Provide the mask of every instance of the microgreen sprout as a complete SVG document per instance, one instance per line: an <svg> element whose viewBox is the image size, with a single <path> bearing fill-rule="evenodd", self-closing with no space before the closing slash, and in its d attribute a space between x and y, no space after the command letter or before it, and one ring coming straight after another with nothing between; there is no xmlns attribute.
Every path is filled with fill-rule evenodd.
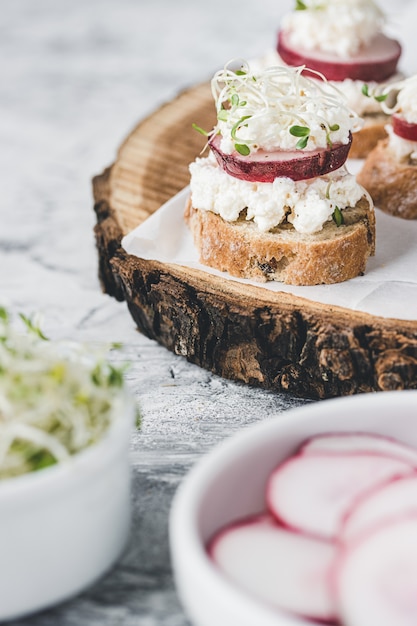
<svg viewBox="0 0 417 626"><path fill-rule="evenodd" d="M211 134L211 131L207 131L202 128L196 124L194 123L192 123L192 128L201 134L207 137Z"/></svg>
<svg viewBox="0 0 417 626"><path fill-rule="evenodd" d="M304 149L307 145L310 134L310 129L307 127L295 125L290 127L289 131L291 135L295 136L300 138L296 145L296 149Z"/></svg>
<svg viewBox="0 0 417 626"><path fill-rule="evenodd" d="M365 96L369 98L373 98L375 101L380 102L384 102L387 98L389 94L387 93L378 94L369 92L369 87L365 82L362 87L362 94Z"/></svg>
<svg viewBox="0 0 417 626"><path fill-rule="evenodd" d="M334 213L333 211L332 217L337 226L338 227L339 227L344 224L344 218L341 210L340 210L338 206L335 206Z"/></svg>
<svg viewBox="0 0 417 626"><path fill-rule="evenodd" d="M339 130L340 126L337 124L329 125L328 130L327 131L325 126L324 128L326 131L326 140L327 144L331 149L333 144L330 136L330 132L334 132L338 130Z"/></svg>
<svg viewBox="0 0 417 626"><path fill-rule="evenodd" d="M43 333L41 329L39 324L33 320L33 318L28 317L22 313L20 313L19 316L29 331L34 333L36 335L41 339L43 340L47 340L47 338Z"/></svg>
<svg viewBox="0 0 417 626"><path fill-rule="evenodd" d="M250 153L250 149L248 145L240 142L236 136L237 131L243 126L247 126L247 124L243 124L246 120L250 119L251 115L247 115L240 118L234 125L231 130L231 135L235 143L234 145L237 152L244 156L248 156Z"/></svg>
<svg viewBox="0 0 417 626"><path fill-rule="evenodd" d="M247 124L243 124L243 122L251 117L250 115L245 115L247 116L242 116L234 125L231 130L231 135L234 140L237 140L236 134L240 127L241 129L242 125L247 126Z"/></svg>
<svg viewBox="0 0 417 626"><path fill-rule="evenodd" d="M308 4L302 0L295 0L295 9L296 11L305 10L322 10L326 8L326 3L322 1L324 0L319 1L315 0L311 0Z"/></svg>
<svg viewBox="0 0 417 626"><path fill-rule="evenodd" d="M233 93L230 99L232 106L237 107L239 104L239 97L237 93Z"/></svg>
<svg viewBox="0 0 417 626"><path fill-rule="evenodd" d="M219 121L227 121L229 113L227 109L221 108L218 113L217 117Z"/></svg>
<svg viewBox="0 0 417 626"><path fill-rule="evenodd" d="M307 137L300 138L298 142L296 144L296 148L299 149L304 149L307 145L309 137L310 136L305 136Z"/></svg>
<svg viewBox="0 0 417 626"><path fill-rule="evenodd" d="M375 95L374 98L377 102L383 102L387 99L388 95L389 94L383 94L379 95Z"/></svg>
<svg viewBox="0 0 417 626"><path fill-rule="evenodd" d="M409 106L408 103L415 103L417 90L417 75L412 76L393 82L389 82L384 85L379 85L369 94L369 88L365 85L362 91L365 95L372 97L381 104L381 109L385 114L390 115L402 111L405 103L406 108Z"/></svg>
<svg viewBox="0 0 417 626"><path fill-rule="evenodd" d="M17 328L4 308L0 308L0 480L31 472L61 462L98 441L103 436L118 413L123 410L125 392L123 390L125 366L116 366L108 362L103 348L60 341L45 340L45 335L33 319L24 315L19 316L24 330Z"/></svg>
<svg viewBox="0 0 417 626"><path fill-rule="evenodd" d="M241 154L243 156L248 156L250 153L250 147L245 144L243 144L235 143L234 146L237 152Z"/></svg>
<svg viewBox="0 0 417 626"><path fill-rule="evenodd" d="M326 147L331 145L330 136L334 130L344 129L337 141L347 143L349 133L358 130L362 125L362 121L345 103L337 89L328 83L323 75L315 72L314 80L303 74L305 67L273 66L253 73L246 62L240 63L241 71L237 73L233 68L237 65L236 61L232 61L216 73L211 82L212 93L216 104L217 123L212 132L219 133L222 138L222 150L229 153L234 149L243 154L264 150L269 151L277 149L303 149L314 143L314 147ZM337 118L338 124L332 123Z"/></svg>
<svg viewBox="0 0 417 626"><path fill-rule="evenodd" d="M326 199L330 199L330 190L332 183L332 181L329 181L327 186L326 188L325 195Z"/></svg>

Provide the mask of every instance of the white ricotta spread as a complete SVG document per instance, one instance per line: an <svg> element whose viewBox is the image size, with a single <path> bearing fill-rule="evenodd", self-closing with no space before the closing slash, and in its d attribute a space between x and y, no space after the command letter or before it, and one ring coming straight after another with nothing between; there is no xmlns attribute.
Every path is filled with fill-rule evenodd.
<svg viewBox="0 0 417 626"><path fill-rule="evenodd" d="M348 106L356 112L360 116L368 114L382 114L380 103L372 97L368 97L363 94L362 89L365 83L359 80L345 79L346 80L335 82L329 81L336 88L340 90L346 99ZM373 81L367 81L369 93L372 93L380 87L380 84ZM388 84L392 82L396 82L400 79L400 74L395 74L390 80L385 82L384 85Z"/></svg>
<svg viewBox="0 0 417 626"><path fill-rule="evenodd" d="M306 10L297 10L285 15L282 21L282 28L288 32L290 44L295 47L332 53L342 58L350 57L356 54L362 46L367 45L375 35L381 32L384 20L383 13L372 0L304 0Z"/></svg>
<svg viewBox="0 0 417 626"><path fill-rule="evenodd" d="M388 86L382 91L390 96L393 92L396 96L394 105L390 107L388 103L390 98L380 104L382 108L387 114L397 113L409 123L413 124L417 123L417 74ZM389 139L389 147L399 161L407 159L417 160L417 142L405 139L395 134L391 125L387 125L386 129Z"/></svg>
<svg viewBox="0 0 417 626"><path fill-rule="evenodd" d="M398 84L400 87L397 98L396 104L394 108L408 123L417 123L417 74L411 77Z"/></svg>
<svg viewBox="0 0 417 626"><path fill-rule="evenodd" d="M326 81L319 79L312 79L301 74L302 69L285 66L273 66L254 73L248 65L243 65L243 71L238 75L227 66L215 74L212 83L212 89L216 104L218 120L215 130L222 135L220 147L224 153L231 154L238 143L249 147L251 153L260 149L271 151L277 149L292 150L296 149L301 136L291 133L292 127L302 127L308 131L308 144L305 149L325 148L334 143L348 144L350 133L359 129L363 122L347 105L341 93Z"/></svg>
<svg viewBox="0 0 417 626"><path fill-rule="evenodd" d="M386 130L388 134L389 140L389 146L390 150L394 153L395 157L398 161L406 160L410 159L417 160L417 142L408 140L403 138L399 136L394 133L391 125L387 125Z"/></svg>
<svg viewBox="0 0 417 626"><path fill-rule="evenodd" d="M356 181L355 177L349 173L344 166L333 172L313 179L297 181L285 177L277 178L271 183L249 182L238 179L224 172L218 165L214 157L211 153L207 158L197 158L190 166L191 179L190 183L192 204L198 209L212 211L227 221L237 221L242 211L246 209L246 219L254 221L260 231L265 232L287 220L301 234L311 234L321 230L325 222L331 220L336 206L342 209L355 206L360 199L366 192Z"/></svg>

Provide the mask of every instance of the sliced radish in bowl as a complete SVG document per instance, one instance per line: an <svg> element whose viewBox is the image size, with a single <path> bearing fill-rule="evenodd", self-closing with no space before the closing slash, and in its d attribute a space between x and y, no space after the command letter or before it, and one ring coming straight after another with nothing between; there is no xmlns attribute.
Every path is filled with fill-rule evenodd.
<svg viewBox="0 0 417 626"><path fill-rule="evenodd" d="M402 475L409 472L411 468L409 463L377 454L355 453L335 455L322 454L306 455L295 455L276 468L269 478L266 496L269 509L276 519L286 526L312 536L328 539L336 538L343 517L354 501L360 494L391 477Z"/></svg>
<svg viewBox="0 0 417 626"><path fill-rule="evenodd" d="M269 468L261 486L267 507L263 512L235 518L214 530L205 544L208 555L223 577L253 600L263 603L265 609L278 609L276 623L301 624L300 619L343 626L415 626L417 622L417 482L416 451L397 440L369 432L346 432L320 433L300 442L275 469Z"/></svg>
<svg viewBox="0 0 417 626"><path fill-rule="evenodd" d="M268 152L259 150L247 156L240 155L236 150L231 154L224 153L220 147L221 137L218 133L209 138L209 145L222 169L230 175L242 180L254 182L272 182L279 177L287 177L293 180L302 180L312 178L326 174L337 169L343 165L347 159L352 139L350 135L348 144L335 144L331 147L312 150L279 150Z"/></svg>
<svg viewBox="0 0 417 626"><path fill-rule="evenodd" d="M392 124L393 132L397 135L404 139L411 141L417 141L417 123L413 123L407 122L404 118L397 114L392 115Z"/></svg>
<svg viewBox="0 0 417 626"><path fill-rule="evenodd" d="M391 479L364 494L355 501L345 517L341 526L339 537L343 542L350 542L378 525L394 520L400 516L412 514L417 516L417 472L413 471L409 474Z"/></svg>
<svg viewBox="0 0 417 626"><path fill-rule="evenodd" d="M337 81L342 81L346 79L381 82L389 78L395 73L401 53L401 47L398 41L388 37L381 33L374 38L367 47L363 49L357 54L348 59L340 59L331 53L295 48L291 46L288 33L282 30L278 34L277 52L285 63L291 66L300 66L304 65L308 68L324 75L328 80Z"/></svg>
<svg viewBox="0 0 417 626"><path fill-rule="evenodd" d="M309 538L289 531L281 527L268 515L260 515L229 526L221 530L212 540L208 549L210 556L216 564L229 579L254 596L272 606L315 620L330 621L335 617L333 598L330 592L330 574L335 555L335 548L332 543Z"/></svg>
<svg viewBox="0 0 417 626"><path fill-rule="evenodd" d="M356 542L348 543L340 554L335 570L335 588L341 621L344 626L413 626L417 623L417 516L413 515L375 528Z"/></svg>
<svg viewBox="0 0 417 626"><path fill-rule="evenodd" d="M380 454L406 461L417 468L417 450L389 437L369 433L357 432L341 432L337 433L319 434L305 441L298 451L302 454L309 454L320 453L335 454L358 453L360 452Z"/></svg>

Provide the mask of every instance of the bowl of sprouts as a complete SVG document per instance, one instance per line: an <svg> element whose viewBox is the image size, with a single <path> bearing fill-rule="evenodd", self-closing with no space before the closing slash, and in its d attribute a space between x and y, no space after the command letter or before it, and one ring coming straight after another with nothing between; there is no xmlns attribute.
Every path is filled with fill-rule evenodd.
<svg viewBox="0 0 417 626"><path fill-rule="evenodd" d="M0 620L12 619L47 608L80 592L109 570L121 554L128 536L130 524L130 478L129 455L130 434L138 417L138 410L124 383L124 368L115 367L108 359L107 351L82 344L48 341L38 326L23 315L15 321L4 308L0 308L0 590Z"/></svg>

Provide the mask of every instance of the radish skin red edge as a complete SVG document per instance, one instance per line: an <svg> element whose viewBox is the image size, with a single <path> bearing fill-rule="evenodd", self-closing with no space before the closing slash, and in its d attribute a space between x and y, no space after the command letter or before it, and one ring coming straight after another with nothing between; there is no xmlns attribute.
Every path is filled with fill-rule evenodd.
<svg viewBox="0 0 417 626"><path fill-rule="evenodd" d="M231 154L224 153L220 148L221 136L214 133L210 138L208 143L220 167L231 176L243 180L253 182L272 182L279 177L287 177L295 181L308 179L323 175L338 169L346 162L352 141L351 133L347 144L335 144L330 148L323 148L312 150L297 150L293 151L279 150L268 152L260 150L248 156L244 156L235 151Z"/></svg>
<svg viewBox="0 0 417 626"><path fill-rule="evenodd" d="M314 76L309 69L322 74L329 80L336 81L342 81L346 79L381 82L388 79L395 73L402 50L398 41L381 34L377 35L368 46L360 53L347 60L338 60L333 54L292 48L288 40L288 34L281 30L278 34L277 51L285 64L292 66L306 66L305 74Z"/></svg>
<svg viewBox="0 0 417 626"><path fill-rule="evenodd" d="M311 454L322 453L331 454L350 453L357 454L358 452L382 454L394 458L409 462L412 466L417 468L417 450L391 437L381 435L359 432L339 432L319 434L308 439L299 447L299 454Z"/></svg>
<svg viewBox="0 0 417 626"><path fill-rule="evenodd" d="M241 520L222 529L213 538L207 548L209 555L225 576L238 585L243 590L272 607L303 617L323 623L334 623L336 614L333 599L330 590L330 578L335 556L335 548L332 543L314 539L290 532L278 525L272 516L262 514L245 520Z"/></svg>

